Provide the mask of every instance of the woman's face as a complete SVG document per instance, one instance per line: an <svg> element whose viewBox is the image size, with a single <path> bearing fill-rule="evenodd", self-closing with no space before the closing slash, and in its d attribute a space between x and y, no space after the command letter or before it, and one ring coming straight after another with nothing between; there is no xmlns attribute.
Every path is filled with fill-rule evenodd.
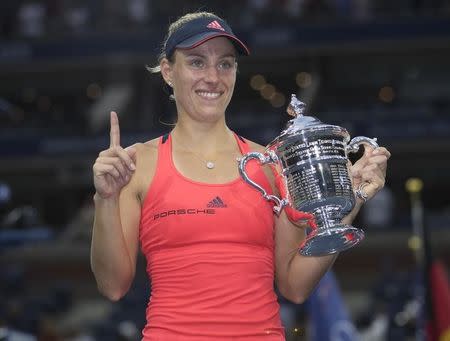
<svg viewBox="0 0 450 341"><path fill-rule="evenodd" d="M217 37L207 41L199 46L188 50L184 50L176 49L174 56L174 63L170 63L164 59L161 64L161 70L165 80L172 83L179 116L186 115L197 121L213 122L224 116L225 111L231 99L233 92L236 79L236 71L237 67L236 58L236 52L232 43L226 37Z"/></svg>

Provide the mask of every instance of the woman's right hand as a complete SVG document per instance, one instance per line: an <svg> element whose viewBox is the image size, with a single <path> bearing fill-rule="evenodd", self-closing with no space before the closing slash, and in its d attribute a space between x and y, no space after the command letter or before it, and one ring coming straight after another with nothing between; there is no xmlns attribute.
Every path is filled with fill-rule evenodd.
<svg viewBox="0 0 450 341"><path fill-rule="evenodd" d="M97 195L104 199L115 197L118 197L122 188L129 183L130 179L136 168L135 163L135 156L136 152L134 148L130 147L125 149L120 146L120 131L118 117L116 112L112 111L110 118L110 144L109 148L100 152L93 166L93 179Z"/></svg>

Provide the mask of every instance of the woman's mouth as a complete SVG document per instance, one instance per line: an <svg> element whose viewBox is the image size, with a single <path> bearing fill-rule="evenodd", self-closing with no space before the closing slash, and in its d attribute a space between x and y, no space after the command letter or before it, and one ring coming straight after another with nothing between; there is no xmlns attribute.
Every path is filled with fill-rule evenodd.
<svg viewBox="0 0 450 341"><path fill-rule="evenodd" d="M205 99L216 99L223 94L221 93L223 92L219 92L201 91L196 91L197 94L201 97Z"/></svg>

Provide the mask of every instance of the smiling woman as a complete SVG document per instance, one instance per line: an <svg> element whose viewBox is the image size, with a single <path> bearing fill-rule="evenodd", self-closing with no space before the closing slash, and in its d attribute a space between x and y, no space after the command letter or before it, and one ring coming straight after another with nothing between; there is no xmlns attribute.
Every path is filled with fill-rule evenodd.
<svg viewBox="0 0 450 341"><path fill-rule="evenodd" d="M225 119L225 111L231 99L236 79L236 70L237 66L234 46L226 37L216 37L204 42L203 44L189 50L177 50L174 54L174 63L165 58L161 62L161 73L165 81L172 86L176 103L179 120L185 120L189 118L198 121L205 121L212 122Z"/></svg>
<svg viewBox="0 0 450 341"><path fill-rule="evenodd" d="M112 300L119 300L129 289L134 277L139 244L147 260L147 272L152 284L151 298L146 312L147 324L143 331L143 340L208 341L212 340L279 341L285 340L274 283L287 299L299 303L305 299L334 261L336 256L304 257L297 252L297 247L304 238L304 225L289 221L284 212L275 217L271 205L239 176L237 158L251 151L263 152L265 148L239 136L228 128L225 117L235 86L238 55L248 55L249 51L224 20L211 13L202 12L185 15L170 26L157 67L150 70L160 72L165 82L172 88L178 116L177 123L170 133L145 143L121 148L118 115L111 111L110 147L100 153L93 167L95 189L95 215L91 251L91 265L100 291ZM385 148L379 148L375 151L368 151L355 165L355 176L382 187L389 153ZM272 173L255 163L248 163L247 174L269 194L277 192ZM361 201L346 218L349 223L361 207ZM297 217L301 220L311 216L297 211Z"/></svg>

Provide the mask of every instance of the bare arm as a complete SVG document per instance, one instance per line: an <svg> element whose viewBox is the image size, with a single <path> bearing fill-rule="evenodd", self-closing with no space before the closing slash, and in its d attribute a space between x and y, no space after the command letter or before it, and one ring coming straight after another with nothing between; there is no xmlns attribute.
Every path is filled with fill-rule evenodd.
<svg viewBox="0 0 450 341"><path fill-rule="evenodd" d="M275 227L275 245L276 283L279 291L285 298L295 303L302 303L307 298L318 282L325 273L332 265L337 257L336 255L318 257L302 256L298 251L299 246L305 237L305 232L304 227L297 226L292 223L283 211L276 220Z"/></svg>
<svg viewBox="0 0 450 341"><path fill-rule="evenodd" d="M138 249L138 229L140 217L140 204L133 191L130 185L123 189L119 197L115 197L106 199L102 198L97 194L94 196L95 210L95 215L92 238L91 251L91 266L100 292L110 299L116 301L125 295L131 285L134 278Z"/></svg>
<svg viewBox="0 0 450 341"><path fill-rule="evenodd" d="M93 167L94 181L96 192L94 197L95 211L91 248L91 267L96 279L100 292L112 300L118 300L127 292L133 280L135 271L138 247L138 229L140 217L140 203L138 197L137 175L135 171L135 148L124 149L120 147L120 136L118 120L116 113L111 113L111 143L108 149L100 153Z"/></svg>

